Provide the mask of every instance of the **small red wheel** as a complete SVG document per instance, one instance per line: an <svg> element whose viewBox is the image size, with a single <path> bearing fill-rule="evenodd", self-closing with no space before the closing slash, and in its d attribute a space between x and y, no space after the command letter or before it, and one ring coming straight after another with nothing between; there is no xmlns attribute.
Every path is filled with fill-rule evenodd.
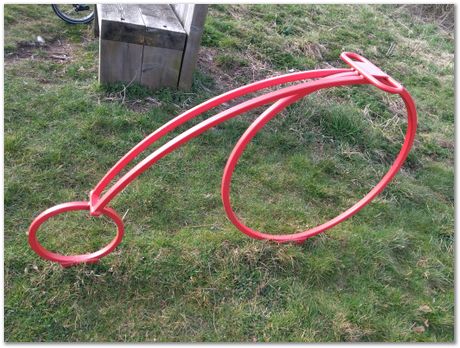
<svg viewBox="0 0 460 348"><path fill-rule="evenodd" d="M45 259L60 263L64 267L68 267L80 263L92 263L96 262L101 258L113 251L121 241L124 233L124 225L121 218L119 216L113 209L105 207L101 210L101 214L110 218L117 226L117 233L115 238L107 245L103 248L95 252L86 254L76 255L64 255L52 252L43 247L38 241L36 235L38 229L43 223L52 217L69 211L90 210L90 202L78 201L60 204L48 209L35 218L29 228L28 237L31 248L40 256Z"/></svg>

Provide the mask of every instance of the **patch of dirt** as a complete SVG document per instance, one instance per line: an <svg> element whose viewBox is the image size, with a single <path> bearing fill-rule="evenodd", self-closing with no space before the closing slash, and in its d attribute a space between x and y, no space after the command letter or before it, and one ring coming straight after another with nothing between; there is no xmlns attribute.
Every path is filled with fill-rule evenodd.
<svg viewBox="0 0 460 348"><path fill-rule="evenodd" d="M357 325L348 321L343 313L339 313L335 319L335 325L344 338L348 342L358 342L364 337L372 334L372 330L366 328L360 327Z"/></svg>
<svg viewBox="0 0 460 348"><path fill-rule="evenodd" d="M406 45L410 48L411 56L423 57L426 61L434 63L441 68L453 67L454 61L454 54L444 51L439 50L435 51L431 49L428 45L426 41L418 39L404 37L398 34L399 41Z"/></svg>
<svg viewBox="0 0 460 348"><path fill-rule="evenodd" d="M307 42L307 43L300 45L299 48L304 55L306 56L315 58L315 60L320 61L324 61L323 54L325 54L327 50L325 46L319 43Z"/></svg>
<svg viewBox="0 0 460 348"><path fill-rule="evenodd" d="M455 147L455 142L452 140L450 140L438 139L437 142L438 143L440 147L448 149L454 149Z"/></svg>
<svg viewBox="0 0 460 348"><path fill-rule="evenodd" d="M406 108L404 102L401 98L395 97L394 95L390 95L387 93L383 94L382 95L382 99L383 97L384 102L383 104L389 109L392 114L401 119L405 120L407 116L406 113Z"/></svg>
<svg viewBox="0 0 460 348"><path fill-rule="evenodd" d="M131 84L129 83L123 86L123 88L118 91L109 93L104 97L101 100L120 103L124 105L129 109L133 111L141 113L146 112L152 109L152 108L161 106L163 103L154 97L150 96L142 99L129 99L126 94L127 90Z"/></svg>
<svg viewBox="0 0 460 348"><path fill-rule="evenodd" d="M235 5L226 7L226 9L227 13L231 15L235 20L240 21L247 17L248 16L250 11L246 6L234 4Z"/></svg>
<svg viewBox="0 0 460 348"><path fill-rule="evenodd" d="M59 63L67 63L72 61L73 53L73 47L69 43L58 40L54 42L42 44L35 42L24 42L18 43L16 52L6 53L4 57L5 59L5 64L13 63L19 60L27 59L38 60L52 60Z"/></svg>
<svg viewBox="0 0 460 348"><path fill-rule="evenodd" d="M127 107L131 110L135 112L143 113L148 111L152 109L152 108L159 107L163 104L162 102L153 97L148 97L142 100L138 99L139 100L132 100L128 101L125 103Z"/></svg>
<svg viewBox="0 0 460 348"><path fill-rule="evenodd" d="M436 23L440 29L453 34L455 27L455 4L418 4L416 5L403 5L402 7L407 9L409 13L417 19L426 23Z"/></svg>
<svg viewBox="0 0 460 348"><path fill-rule="evenodd" d="M276 75L275 71L271 69L267 63L260 60L250 54L245 55L244 59L248 64L244 66L239 66L229 70L225 70L218 66L216 59L220 51L217 48L201 47L198 57L197 67L206 74L213 76L216 82L216 85L219 91L227 91L242 85L241 81L248 81L244 83L249 83Z"/></svg>

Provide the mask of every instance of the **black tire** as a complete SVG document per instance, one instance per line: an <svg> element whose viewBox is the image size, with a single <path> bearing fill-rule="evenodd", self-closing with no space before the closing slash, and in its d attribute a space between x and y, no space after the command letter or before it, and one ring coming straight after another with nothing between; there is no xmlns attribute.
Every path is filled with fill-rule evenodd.
<svg viewBox="0 0 460 348"><path fill-rule="evenodd" d="M81 5L59 4L53 4L52 7L56 15L60 18L66 22L70 24L83 24L90 23L94 18L94 11L92 5ZM75 6L83 6L86 8L83 10L79 10L77 11Z"/></svg>

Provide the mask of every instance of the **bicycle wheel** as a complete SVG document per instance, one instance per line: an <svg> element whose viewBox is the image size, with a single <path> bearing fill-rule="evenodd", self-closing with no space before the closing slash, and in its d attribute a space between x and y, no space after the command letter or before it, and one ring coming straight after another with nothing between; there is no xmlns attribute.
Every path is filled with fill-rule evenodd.
<svg viewBox="0 0 460 348"><path fill-rule="evenodd" d="M91 5L75 4L77 5L67 4L53 4L52 7L56 15L60 18L66 22L70 24L83 24L90 23L94 18L94 11Z"/></svg>

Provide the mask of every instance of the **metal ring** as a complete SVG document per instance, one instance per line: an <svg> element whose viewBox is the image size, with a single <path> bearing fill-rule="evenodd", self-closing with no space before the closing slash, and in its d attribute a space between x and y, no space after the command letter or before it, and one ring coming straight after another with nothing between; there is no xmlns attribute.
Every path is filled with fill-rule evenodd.
<svg viewBox="0 0 460 348"><path fill-rule="evenodd" d="M124 225L122 220L116 212L112 208L104 207L101 211L102 214L110 218L117 226L117 232L116 236L111 242L101 249L93 253L77 255L64 255L52 252L43 247L38 241L36 235L38 229L43 223L52 217L69 211L90 210L90 202L80 201L75 202L70 202L57 205L46 210L36 217L29 228L28 237L29 243L32 249L40 256L45 259L60 263L64 267L68 267L80 263L92 263L96 262L101 258L113 251L121 241L124 233Z"/></svg>
<svg viewBox="0 0 460 348"><path fill-rule="evenodd" d="M372 201L388 184L399 170L411 149L415 135L417 120L415 105L407 91L404 88L400 95L404 101L407 109L408 121L408 125L404 142L398 155L388 171L372 190L367 193L364 197L351 207L334 218L324 223L305 231L291 234L283 234L273 235L254 230L242 223L233 210L230 201L230 188L232 176L237 163L247 145L269 120L276 116L281 111L304 96L305 95L299 94L284 98L279 100L258 117L250 126L241 137L233 149L227 161L222 178L221 189L221 195L225 211L229 219L240 231L253 238L258 239L264 239L282 243L287 242L294 242L301 243L311 237L331 228L354 215Z"/></svg>

